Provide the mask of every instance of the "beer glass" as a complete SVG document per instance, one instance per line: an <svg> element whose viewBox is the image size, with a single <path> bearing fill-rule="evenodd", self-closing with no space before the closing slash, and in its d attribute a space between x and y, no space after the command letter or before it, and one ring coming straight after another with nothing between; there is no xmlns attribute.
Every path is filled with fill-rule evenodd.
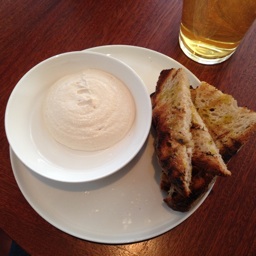
<svg viewBox="0 0 256 256"><path fill-rule="evenodd" d="M179 40L180 47L187 56L197 62L204 64L214 64L222 62L229 58L235 51L245 34L256 18L256 0L183 0L183 6Z"/></svg>

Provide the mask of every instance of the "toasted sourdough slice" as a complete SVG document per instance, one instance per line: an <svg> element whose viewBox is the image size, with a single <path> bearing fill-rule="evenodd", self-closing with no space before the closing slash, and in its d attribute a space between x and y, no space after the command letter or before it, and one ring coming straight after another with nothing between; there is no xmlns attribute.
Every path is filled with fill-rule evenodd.
<svg viewBox="0 0 256 256"><path fill-rule="evenodd" d="M173 186L168 177L164 172L162 172L161 181L161 189L167 192L169 194L168 195L164 200L167 205L174 210L184 212L189 211L193 205L194 202L202 196L208 190L210 186L214 181L216 176L213 174L205 171L201 169L198 169L194 167L192 173L191 185L190 186L191 192L189 196L185 196L177 192L177 191Z"/></svg>
<svg viewBox="0 0 256 256"><path fill-rule="evenodd" d="M212 137L209 132L208 129L202 119L193 105L192 108L192 124L191 128L192 138L194 142L194 149L192 159L192 164L193 168L195 168L205 171L203 172L211 173L216 175L225 176L230 176L231 174L223 160L221 154L220 156L219 150L214 142Z"/></svg>
<svg viewBox="0 0 256 256"><path fill-rule="evenodd" d="M156 131L155 142L155 149L159 164L176 190L184 196L188 196L190 193L190 186L192 169L191 160L193 148L192 137L190 130L192 114L191 113L191 108L192 104L188 79L183 70L181 69L171 69L169 70L163 70L160 74L156 87L155 94L151 95L152 105L152 124Z"/></svg>
<svg viewBox="0 0 256 256"><path fill-rule="evenodd" d="M225 162L228 162L230 159L241 147L256 130L256 113L244 107L239 107L236 100L231 95L225 94L213 86L203 81L200 86L195 89L191 89L192 100L196 108L209 130Z"/></svg>
<svg viewBox="0 0 256 256"><path fill-rule="evenodd" d="M162 174L160 188L169 194L164 200L172 209L180 211L186 211L190 209L194 201L200 197L206 191L216 175L227 176L231 174L227 168L212 137L203 121L192 102L191 97L188 91L189 86L189 82L184 71L180 69L178 70L173 69L171 70L163 70L160 75L157 84L155 93L151 95L153 114L152 123L156 131L155 144L156 154L160 165L163 171ZM184 179L184 175L187 175L188 179Z"/></svg>
<svg viewBox="0 0 256 256"><path fill-rule="evenodd" d="M191 130L192 136L194 143L194 148L192 158L192 176L190 186L191 193L187 196L181 195L172 184L172 183L168 176L163 172L161 178L161 182L160 186L162 190L166 191L168 194L164 200L168 206L175 210L182 211L188 211L196 200L201 196L208 190L209 186L213 180L217 175L226 176L232 175L227 168L208 130L194 106L192 106L192 123Z"/></svg>

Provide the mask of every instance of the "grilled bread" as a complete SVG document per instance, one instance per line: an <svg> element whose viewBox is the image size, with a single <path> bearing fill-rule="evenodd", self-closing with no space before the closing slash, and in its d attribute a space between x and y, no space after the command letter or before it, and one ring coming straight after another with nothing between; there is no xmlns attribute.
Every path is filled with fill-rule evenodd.
<svg viewBox="0 0 256 256"><path fill-rule="evenodd" d="M191 129L192 137L194 144L192 159L192 176L190 186L190 190L191 192L189 196L185 196L180 193L176 189L166 174L162 171L161 181L160 185L161 189L167 192L167 196L164 200L168 206L175 210L182 211L188 211L192 206L195 201L206 192L216 176L228 176L232 174L227 168L221 156L217 147L208 131L208 130L194 106L192 106L192 122Z"/></svg>
<svg viewBox="0 0 256 256"><path fill-rule="evenodd" d="M192 168L191 160L193 147L192 135L190 131L191 121L192 116L191 111L192 104L188 79L182 69L173 69L169 70L163 70L160 75L157 84L155 93L151 96L153 112L152 123L156 131L155 148L158 160L161 167L177 191L184 196L188 196L190 193L190 187Z"/></svg>
<svg viewBox="0 0 256 256"><path fill-rule="evenodd" d="M193 207L193 203L202 196L203 196L205 192L209 189L210 185L215 181L216 175L194 167L193 169L193 173L191 182L190 186L191 192L189 196L183 196L182 194L178 193L176 189L174 188L167 175L163 172L162 173L160 186L162 190L167 192L167 196L164 198L164 202L171 208L174 210L184 212L188 211Z"/></svg>
<svg viewBox="0 0 256 256"><path fill-rule="evenodd" d="M256 130L256 113L244 107L239 107L236 100L231 95L225 94L213 86L203 81L200 86L195 89L191 89L192 100L197 110L210 132L226 164L230 159L241 147Z"/></svg>
<svg viewBox="0 0 256 256"><path fill-rule="evenodd" d="M194 142L194 149L192 157L192 165L194 169L195 167L205 172L210 173L221 176L230 176L231 174L223 160L216 145L205 124L202 119L193 105L192 108L192 123L191 128L192 138Z"/></svg>
<svg viewBox="0 0 256 256"><path fill-rule="evenodd" d="M212 182L216 176L228 176L232 174L227 168L213 140L200 116L197 112L194 106L192 106L192 122L191 129L192 137L194 144L193 152L192 157L192 176L190 184L190 189L191 193L187 196L182 195L176 188L172 183L168 176L163 171L161 178L161 183L160 185L161 189L167 192L167 195L164 199L168 206L175 210L182 211L188 211L192 206L194 202L208 190L209 186Z"/></svg>
<svg viewBox="0 0 256 256"><path fill-rule="evenodd" d="M229 176L231 173L227 168L207 128L192 102L189 90L189 82L185 72L181 69L163 70L159 77L156 88L156 92L151 96L153 112L152 124L156 131L155 144L156 154L160 165L163 171L161 179L161 189L169 193L164 200L173 210L185 211L189 210L193 202L205 192L216 175L223 176Z"/></svg>

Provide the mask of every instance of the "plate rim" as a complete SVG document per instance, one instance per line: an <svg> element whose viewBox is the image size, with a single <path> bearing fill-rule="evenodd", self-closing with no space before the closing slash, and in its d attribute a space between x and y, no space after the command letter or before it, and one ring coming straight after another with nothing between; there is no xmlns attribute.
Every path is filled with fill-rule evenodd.
<svg viewBox="0 0 256 256"><path fill-rule="evenodd" d="M130 238L123 238L114 241L108 238L100 239L89 237L85 235L82 236L73 231L67 230L63 227L60 226L53 221L48 219L37 207L31 200L25 190L19 179L18 175L17 170L14 170L13 164L13 160L15 156L10 146L10 156L12 164L13 171L15 178L22 193L33 209L43 218L48 222L60 230L66 233L85 240L99 243L110 244L122 244L133 243L143 241L154 238L167 232L179 225L192 215L201 205L204 202L211 190L214 185L214 182L209 189L202 197L198 203L196 204L194 208L189 211L185 213L178 213L183 216L176 224L171 227L167 227L158 229L158 231L153 234L146 234L142 237ZM134 46L138 49L142 48L141 49L152 52L157 55L159 54L168 58L172 61L172 58L152 50L146 48ZM113 47L117 46L126 48L126 45L111 45L107 47ZM87 50L94 49L98 49L105 46L100 46L92 48L86 49ZM29 170L24 164L24 169L25 167L27 172ZM129 45L129 49L134 47ZM21 161L16 156L16 160ZM183 66L182 64L179 65Z"/></svg>
<svg viewBox="0 0 256 256"><path fill-rule="evenodd" d="M142 131L139 131L140 137L136 136L136 139L133 144L134 148L130 147L129 157L126 159L122 153L121 158L123 161L114 162L108 156L108 162L105 167L97 166L93 166L88 169L88 172L79 170L77 171L71 168L63 168L63 166L52 164L49 163L48 159L43 156L39 149L37 152L38 159L42 156L42 161L37 160L33 162L29 161L30 157L26 156L26 162L23 158L25 150L17 149L17 147L11 147L19 159L29 168L40 175L49 179L62 182L69 182L76 183L93 181L99 179L106 177L121 169L135 157L143 146L149 133L151 124L151 114L152 114L150 98L148 97L143 97L144 102L147 106L148 111L146 116L147 124L142 126ZM13 99L17 93L21 91L20 83L25 79L29 73L43 65L47 61L61 57L64 58L69 54L77 54L82 53L89 54L94 54L100 56L105 56L102 58L106 59L106 55L101 53L86 51L72 51L70 52L66 52L52 56L40 62L26 72L16 84L11 93L8 100L5 111L4 122L5 130L7 138L9 144L16 140L11 138L11 133L8 128L14 125L9 121L14 118L10 116L10 112L14 110ZM147 91L146 86L136 72L128 65L124 62L110 56L107 56L115 66L116 61L122 64L122 69L126 69L130 71L129 73L135 75L134 79L138 81L142 86L140 86L140 92L143 92L143 96ZM140 120L136 116L132 127L125 136L124 140L127 146L130 134L135 134L134 132L138 126ZM104 156L113 154L110 148L105 150L97 151L88 153L87 158L92 154L98 155L98 153ZM53 169L66 171L65 172L64 178L57 174L45 171L46 167L50 167ZM116 153L118 146L122 144L122 141L121 141L112 146ZM33 148L34 141L31 139L29 142L31 148ZM70 174L72 171L76 171L76 175ZM77 152L76 150L68 149L71 152ZM114 166L115 170L114 172L110 169ZM28 135L28 137L31 137L31 130ZM40 164L43 160L43 164L41 167ZM143 111L139 111L141 115ZM95 177L93 173L97 173Z"/></svg>

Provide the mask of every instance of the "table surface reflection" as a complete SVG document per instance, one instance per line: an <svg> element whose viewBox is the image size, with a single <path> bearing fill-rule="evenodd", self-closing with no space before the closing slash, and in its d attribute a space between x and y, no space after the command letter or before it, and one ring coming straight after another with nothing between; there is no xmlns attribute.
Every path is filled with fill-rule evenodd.
<svg viewBox="0 0 256 256"><path fill-rule="evenodd" d="M39 216L26 200L18 187L10 164L9 145L5 134L4 123L5 108L10 94L18 81L28 70L41 61L51 56L65 52L82 50L93 47L105 45L131 45L147 48L164 54L176 60L186 67L200 79L209 82L225 92L233 95L238 101L240 105L256 110L256 71L256 60L255 56L256 48L256 22L250 29L234 55L227 61L217 65L207 66L196 63L186 57L179 48L178 39L182 2L177 0L167 1L156 0L152 1L91 1L64 1L48 0L42 1L2 1L0 11L1 22L0 29L0 62L1 84L0 88L1 108L1 123L0 130L1 148L0 155L1 159L0 168L0 227L29 253L33 255L102 255L106 256L169 255L255 255L256 249L256 200L255 196L256 192L255 164L256 160L256 140L253 136L248 142L230 162L228 166L232 173L231 177L217 180L213 189L203 204L189 218L173 229L151 239L135 243L113 245L86 241L61 231Z"/></svg>

